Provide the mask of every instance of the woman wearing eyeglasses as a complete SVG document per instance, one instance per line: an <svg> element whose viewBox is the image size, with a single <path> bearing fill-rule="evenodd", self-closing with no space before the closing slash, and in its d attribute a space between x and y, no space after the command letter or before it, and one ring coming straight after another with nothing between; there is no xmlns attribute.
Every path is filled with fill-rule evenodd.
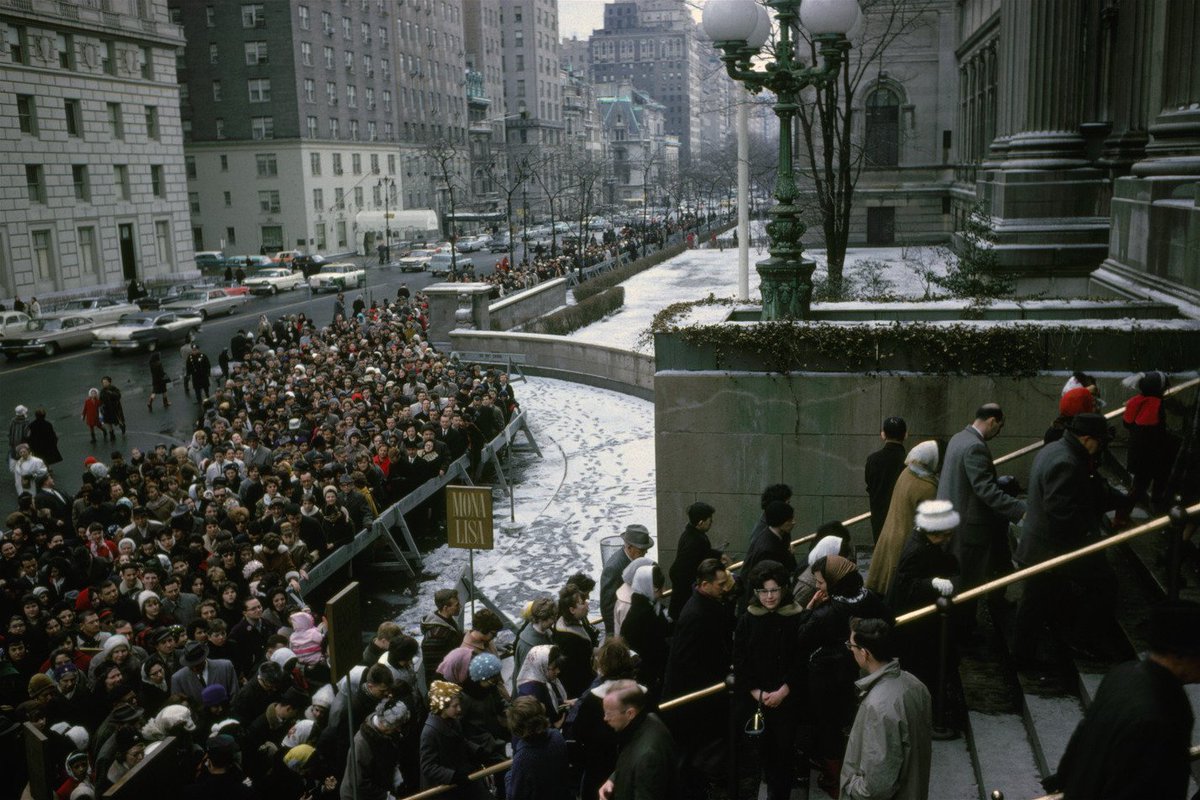
<svg viewBox="0 0 1200 800"><path fill-rule="evenodd" d="M761 708L764 722L760 751L762 770L768 800L786 800L790 797L793 781L793 764L805 760L797 758L795 750L798 719L805 687L805 662L797 653L797 629L802 610L786 592L789 575L784 565L771 559L755 564L749 575L750 600L746 612L739 620L735 634L735 656L734 673L740 698L755 709Z"/></svg>

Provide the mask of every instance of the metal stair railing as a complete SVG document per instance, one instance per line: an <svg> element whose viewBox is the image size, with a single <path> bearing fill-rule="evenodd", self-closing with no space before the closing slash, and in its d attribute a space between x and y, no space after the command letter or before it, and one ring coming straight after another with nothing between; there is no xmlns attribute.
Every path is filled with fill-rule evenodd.
<svg viewBox="0 0 1200 800"><path fill-rule="evenodd" d="M1032 800L1063 800L1064 794L1060 792L1056 792L1035 798ZM1193 745L1189 751L1189 759L1194 761L1200 759L1200 745ZM1005 796L1003 792L999 790L993 790L990 795L991 800L1005 800Z"/></svg>

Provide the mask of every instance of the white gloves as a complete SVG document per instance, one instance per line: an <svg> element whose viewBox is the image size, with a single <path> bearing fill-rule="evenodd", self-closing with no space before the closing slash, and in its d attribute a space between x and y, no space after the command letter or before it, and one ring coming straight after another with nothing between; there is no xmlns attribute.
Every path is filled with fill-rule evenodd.
<svg viewBox="0 0 1200 800"><path fill-rule="evenodd" d="M943 597L947 597L953 594L955 588L949 579L941 578L931 578L931 586Z"/></svg>

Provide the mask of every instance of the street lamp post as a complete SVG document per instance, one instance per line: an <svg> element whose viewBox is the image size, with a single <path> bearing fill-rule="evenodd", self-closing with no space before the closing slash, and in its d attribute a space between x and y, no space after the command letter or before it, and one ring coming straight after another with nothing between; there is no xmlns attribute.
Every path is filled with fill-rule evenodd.
<svg viewBox="0 0 1200 800"><path fill-rule="evenodd" d="M754 0L709 0L702 15L705 30L721 53L729 76L755 94L767 89L777 96L773 111L779 119L779 155L774 195L778 203L769 211L771 220L767 225L770 257L756 265L761 278L762 319L807 319L810 310L815 262L804 257L801 239L807 227L799 218L792 146L793 120L799 109L800 92L810 87L827 88L837 77L850 44L846 36L860 14L857 0L767 0L766 5L775 10L779 31L773 60L765 62L765 70L754 70L754 60L770 35L770 14ZM804 67L795 57L792 30L802 23L817 44L823 64Z"/></svg>
<svg viewBox="0 0 1200 800"><path fill-rule="evenodd" d="M378 181L378 185L383 193L385 210L385 233L384 256L384 263L391 264L390 251L390 218L389 203L391 190L394 185L394 179L385 176Z"/></svg>

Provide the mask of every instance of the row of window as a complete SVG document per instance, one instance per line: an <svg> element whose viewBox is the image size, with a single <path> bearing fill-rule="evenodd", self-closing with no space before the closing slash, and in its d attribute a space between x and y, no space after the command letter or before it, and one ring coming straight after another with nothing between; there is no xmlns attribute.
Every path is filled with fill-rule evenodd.
<svg viewBox="0 0 1200 800"><path fill-rule="evenodd" d="M112 165L112 193L104 192L96 195L92 171L87 164L73 164L70 168L73 199L84 202L103 201L113 198L123 201L132 201L131 166L124 164ZM45 205L48 201L49 187L45 164L25 164L25 170L28 201ZM150 165L148 169L152 195L159 199L165 199L166 193L163 165ZM52 186L57 187L63 185L62 181L53 181Z"/></svg>
<svg viewBox="0 0 1200 800"><path fill-rule="evenodd" d="M119 53L116 41L110 40L77 42L72 33L54 32L54 49L47 58L33 44L28 30L25 26L6 24L3 33L3 46L13 64L44 67L57 65L61 69L76 71L80 70L81 54L86 68L98 66L101 72L114 76L118 75ZM153 53L149 46L142 46L137 49L136 72L149 81L154 78Z"/></svg>
<svg viewBox="0 0 1200 800"><path fill-rule="evenodd" d="M300 45L301 59L302 64L306 66L314 66L312 43L302 41ZM343 54L343 67L348 74L356 74L356 56L354 51L346 50ZM375 76L374 61L371 54L363 54L361 60L363 74L369 78ZM329 46L323 46L323 52L324 68L329 69L335 69L336 56L334 48ZM390 58L379 58L381 77L386 80L390 80L392 76Z"/></svg>
<svg viewBox="0 0 1200 800"><path fill-rule="evenodd" d="M62 279L60 275L62 244L74 244L75 260L80 276L94 276L97 283L103 283L109 278L107 271L112 268L102 256L104 250L103 233L94 225L80 225L74 229L74 243L60 242L59 231L53 228L30 228L29 233L31 260L35 280L39 286L61 287ZM153 221L156 263L160 266L170 267L174 265L176 256L170 220L161 219ZM5 242L0 237L0 263L6 251Z"/></svg>
<svg viewBox="0 0 1200 800"><path fill-rule="evenodd" d="M323 188L313 188L312 193L312 203L314 212L321 212L326 211ZM334 201L329 210L333 211L342 210L347 210L345 192L343 188L334 188ZM357 185L353 190L353 203L357 211L365 208L365 188ZM383 187L377 183L372 188L373 195L372 199L374 208L378 210L385 207L383 196ZM393 207L397 205L398 191L394 182L388 185L388 196L387 205Z"/></svg>
<svg viewBox="0 0 1200 800"><path fill-rule="evenodd" d="M69 137L85 138L82 99L68 98L57 101L19 93L16 98L18 125L20 133L36 137L42 132L43 126L58 114L55 103L60 101L64 129ZM109 101L106 105L106 116L108 131L114 140L124 140L126 136L125 114L121 103ZM147 139L158 141L161 135L158 108L152 104L141 107Z"/></svg>

